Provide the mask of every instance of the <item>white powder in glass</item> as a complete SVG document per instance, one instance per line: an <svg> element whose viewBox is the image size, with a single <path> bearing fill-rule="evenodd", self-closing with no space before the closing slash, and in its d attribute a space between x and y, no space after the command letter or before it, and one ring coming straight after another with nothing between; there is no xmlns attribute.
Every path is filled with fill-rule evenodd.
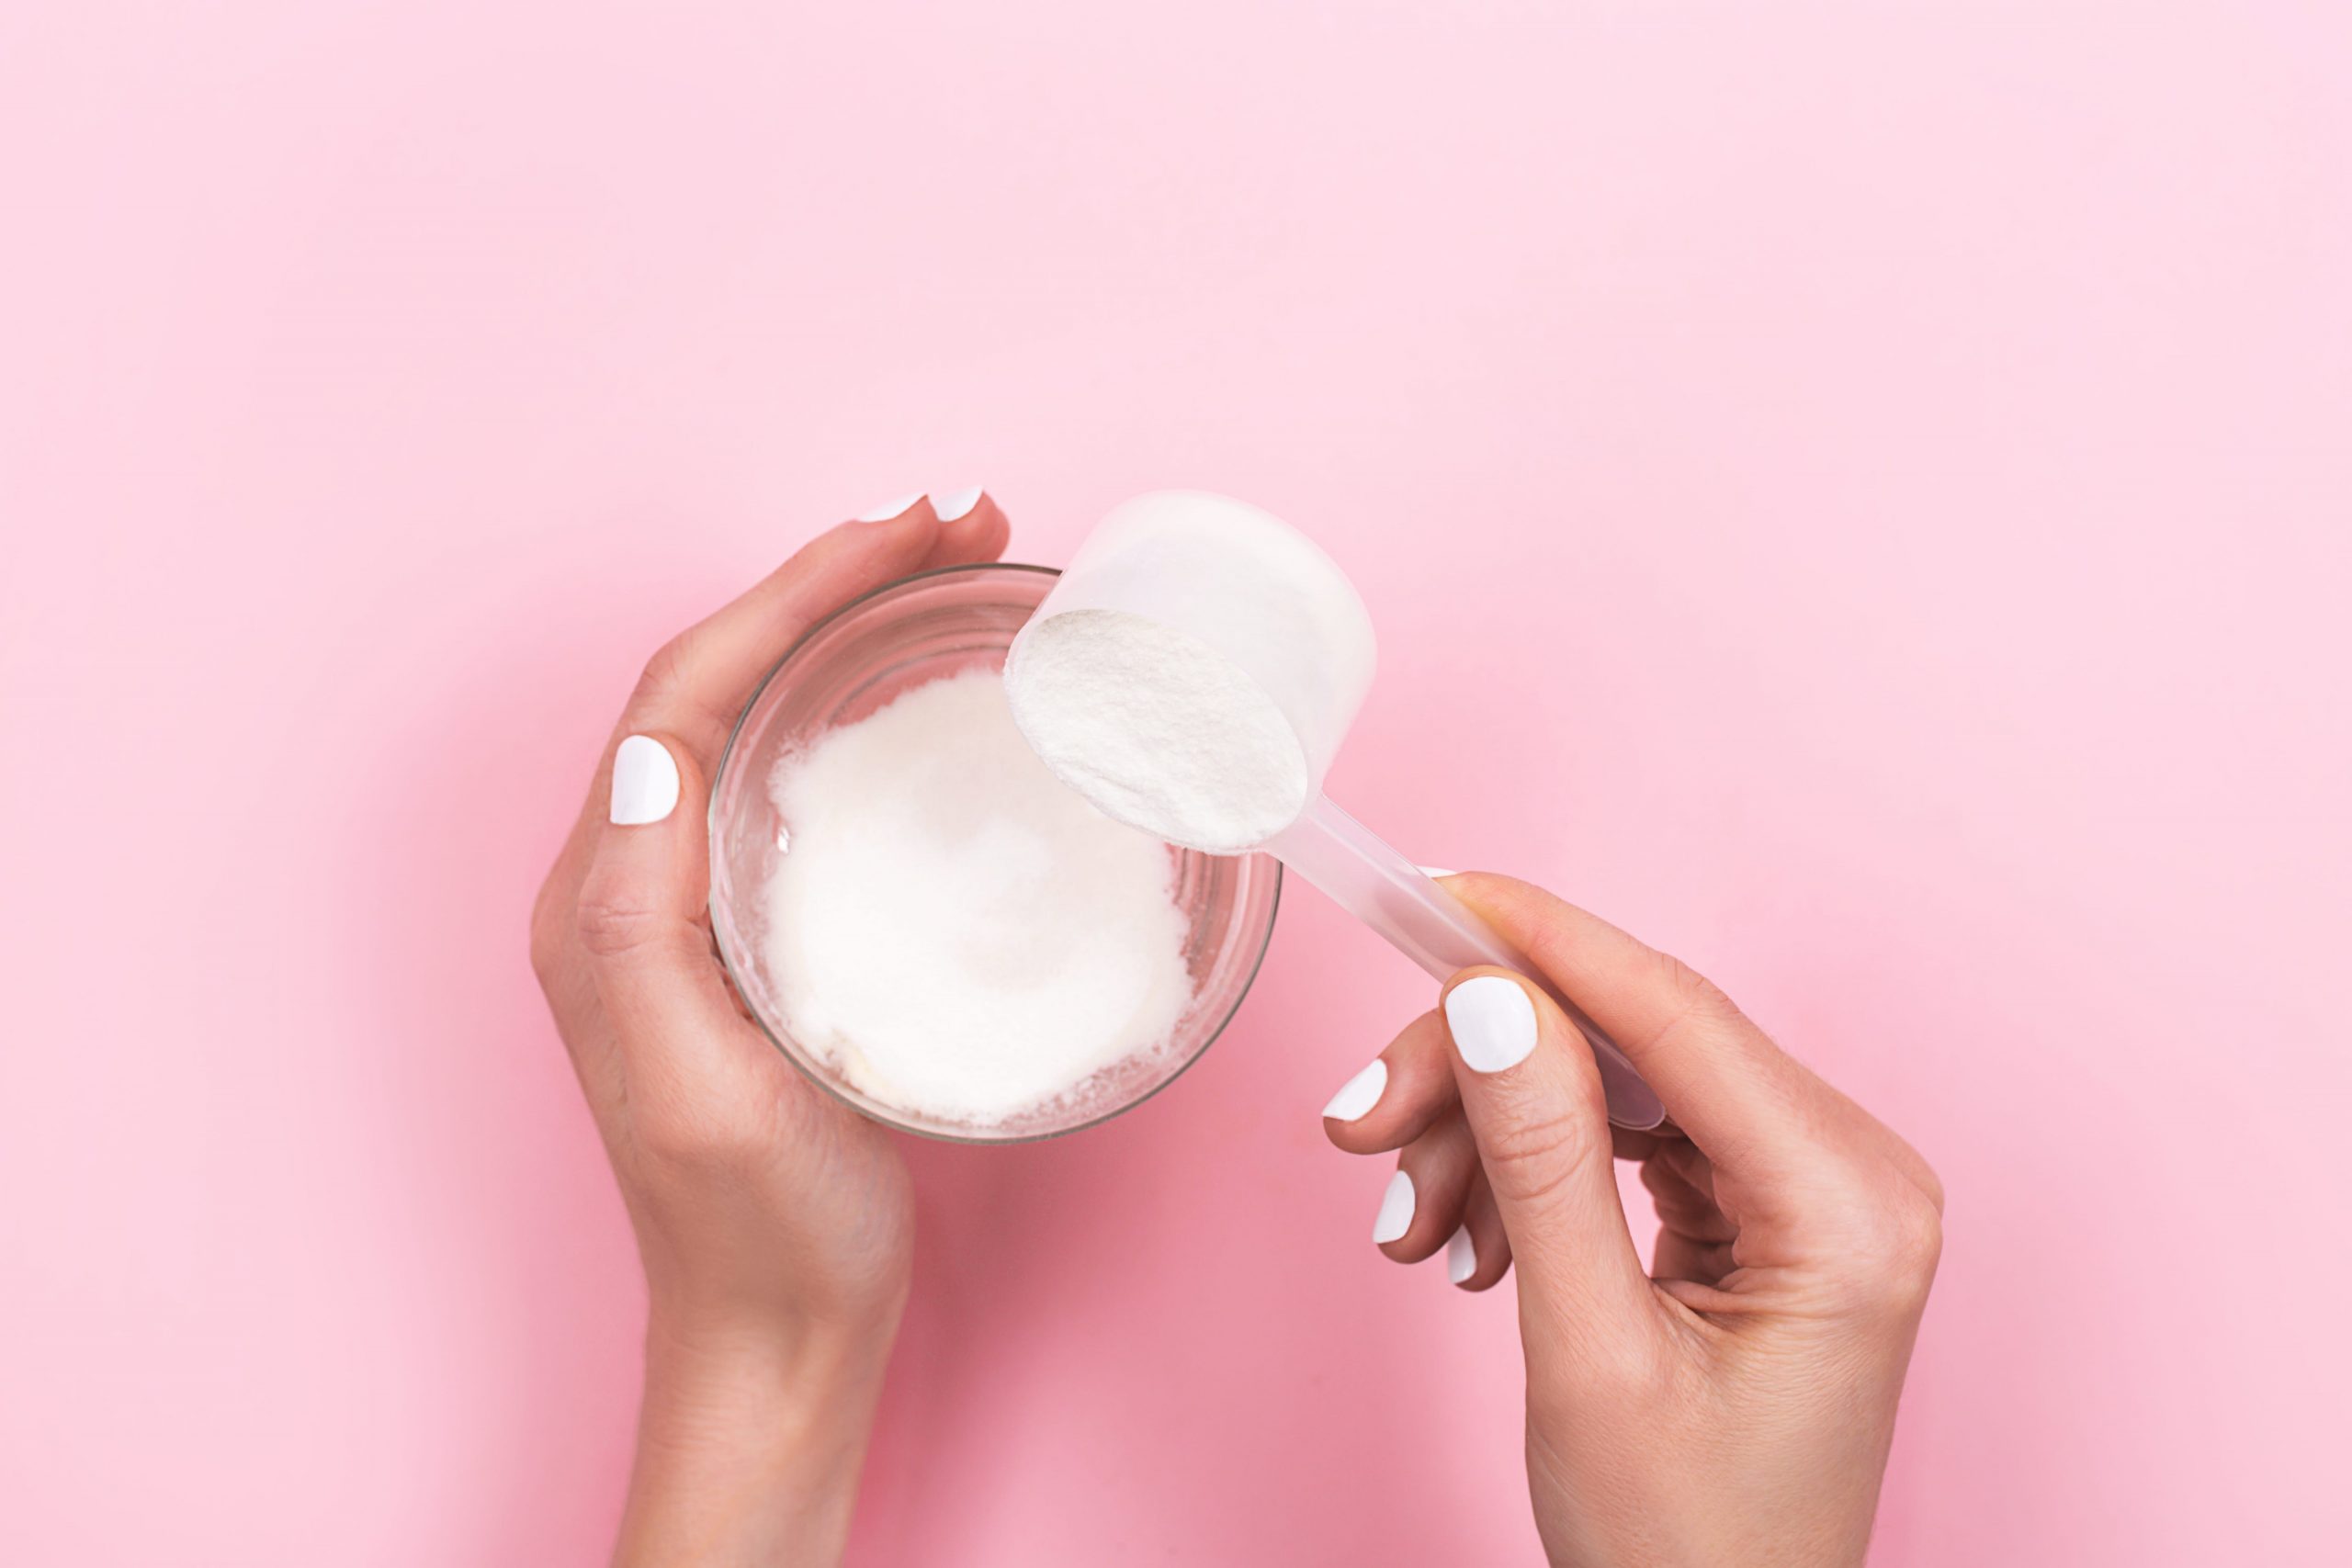
<svg viewBox="0 0 2352 1568"><path fill-rule="evenodd" d="M1131 1056L1167 1048L1193 992L1184 953L1189 919L1174 900L1175 859L1166 845L1096 811L1047 771L1011 721L1001 678L978 669L922 685L778 761L770 791L789 840L766 886L765 964L790 1033L875 1100L931 1117L979 1125L1002 1122L1079 1090L1091 1076Z"/></svg>
<svg viewBox="0 0 2352 1568"><path fill-rule="evenodd" d="M1263 843L1302 814L1315 789L1308 761L1289 718L1246 670L1183 631L1127 612L1078 608L1034 622L1017 644L1004 681L1020 731L1053 773L1108 815L1167 840L1210 853L1238 854Z"/></svg>

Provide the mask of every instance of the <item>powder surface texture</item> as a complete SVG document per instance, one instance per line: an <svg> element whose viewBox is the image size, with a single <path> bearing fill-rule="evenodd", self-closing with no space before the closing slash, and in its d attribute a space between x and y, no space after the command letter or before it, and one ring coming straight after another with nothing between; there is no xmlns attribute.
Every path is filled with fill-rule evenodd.
<svg viewBox="0 0 2352 1568"><path fill-rule="evenodd" d="M1188 919L1173 899L1174 857L1166 845L1097 811L1048 772L1012 724L1000 674L980 669L915 687L861 721L831 731L777 763L770 791L789 839L765 889L764 963L791 1035L876 1100L949 1122L986 1126L1083 1093L1091 1077L1133 1055L1167 1050L1193 990L1184 954Z"/></svg>
<svg viewBox="0 0 2352 1568"><path fill-rule="evenodd" d="M1240 853L1261 844L1301 815L1315 790L1308 761L1284 712L1246 671L1188 633L1132 614L1111 609L1077 609L1034 622L1017 644L1004 680L1019 730L1053 773L1111 817L1173 843L1213 853Z"/></svg>

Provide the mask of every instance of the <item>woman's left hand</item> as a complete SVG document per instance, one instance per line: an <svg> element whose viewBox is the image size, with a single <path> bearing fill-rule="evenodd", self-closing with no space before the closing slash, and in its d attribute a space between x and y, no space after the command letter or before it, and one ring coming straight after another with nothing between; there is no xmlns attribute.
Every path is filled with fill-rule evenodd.
<svg viewBox="0 0 2352 1568"><path fill-rule="evenodd" d="M532 927L532 959L604 1141L635 1230L650 1291L647 1371L636 1461L616 1562L833 1562L842 1549L876 1399L908 1287L913 1215L908 1176L887 1134L808 1084L741 1013L711 945L706 812L709 781L734 720L768 668L812 623L858 595L920 569L995 559L1009 534L1003 513L985 495L945 523L924 497L882 520L844 525L818 538L749 592L656 653L613 731L579 819L538 897Z"/></svg>

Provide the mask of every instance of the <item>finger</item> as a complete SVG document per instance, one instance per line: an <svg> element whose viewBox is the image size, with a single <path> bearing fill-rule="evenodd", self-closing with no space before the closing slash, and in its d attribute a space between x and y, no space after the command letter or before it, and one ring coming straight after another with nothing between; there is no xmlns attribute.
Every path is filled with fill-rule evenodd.
<svg viewBox="0 0 2352 1568"><path fill-rule="evenodd" d="M978 502L952 530L943 527L927 500L919 496L867 514L870 520L842 525L815 538L750 591L664 645L650 660L611 739L633 731L662 731L677 739L707 773L760 678L808 627L849 601L929 564L949 565L987 558L1003 547L1004 517L992 502ZM568 907L592 849L610 785L609 773L602 766L594 776L576 825L548 878L548 895Z"/></svg>
<svg viewBox="0 0 2352 1568"><path fill-rule="evenodd" d="M1457 1102L1443 1023L1434 1010L1410 1022L1374 1061L1341 1086L1323 1109L1324 1131L1332 1143L1344 1151L1362 1155L1403 1148L1420 1136Z"/></svg>
<svg viewBox="0 0 2352 1568"><path fill-rule="evenodd" d="M1680 1280L1713 1288L1719 1287L1736 1268L1731 1243L1708 1243L1663 1228L1657 1241L1652 1273L1655 1281Z"/></svg>
<svg viewBox="0 0 2352 1568"><path fill-rule="evenodd" d="M1458 1111L1442 1118L1404 1149L1376 1220L1374 1239L1386 1257L1399 1263L1418 1262L1435 1254L1457 1227L1477 1160L1476 1148Z"/></svg>
<svg viewBox="0 0 2352 1568"><path fill-rule="evenodd" d="M1525 883L1489 874L1468 874L1450 879L1447 886L1515 944L1610 1034L1664 1102L1673 1122L1718 1159L1747 1164L1750 1156L1802 1151L1821 1131L1807 1112L1826 1087L1781 1051L1714 987L1690 968L1597 918Z"/></svg>
<svg viewBox="0 0 2352 1568"><path fill-rule="evenodd" d="M1724 1216L1713 1191L1712 1172L1695 1168L1686 1160L1665 1152L1643 1164L1640 1174L1660 1224L1650 1269L1654 1280L1685 1280L1712 1287L1719 1285L1736 1266L1732 1253L1738 1228Z"/></svg>
<svg viewBox="0 0 2352 1568"><path fill-rule="evenodd" d="M895 513L837 526L816 537L751 590L667 643L650 662L623 716L624 731L660 728L683 739L695 758L709 766L758 682L788 648L819 620L849 601L922 568L940 542L941 525L927 498L916 495Z"/></svg>
<svg viewBox="0 0 2352 1568"><path fill-rule="evenodd" d="M1474 1172L1460 1226L1447 1245L1448 1280L1458 1288L1474 1292L1490 1289L1509 1272L1512 1256L1510 1241L1489 1185L1482 1170Z"/></svg>
<svg viewBox="0 0 2352 1568"><path fill-rule="evenodd" d="M1662 1144L1656 1156L1643 1164L1641 1177L1661 1224L1653 1254L1652 1275L1657 1280L1684 1280L1715 1288L1738 1266L1733 1251L1740 1228L1725 1213L1715 1190L1713 1168L1704 1154L1685 1139Z"/></svg>
<svg viewBox="0 0 2352 1568"><path fill-rule="evenodd" d="M1611 1125L1611 1145L1615 1158L1624 1161L1636 1161L1649 1158L1668 1142L1680 1140L1680 1134L1668 1121L1658 1129L1635 1130Z"/></svg>
<svg viewBox="0 0 2352 1568"><path fill-rule="evenodd" d="M1651 1197L1653 1207L1663 1229L1690 1240L1711 1244L1728 1244L1736 1237L1737 1228L1723 1214L1711 1190L1679 1171L1676 1166L1662 1156L1643 1163L1639 1170L1640 1179Z"/></svg>
<svg viewBox="0 0 2352 1568"><path fill-rule="evenodd" d="M936 493L931 499L941 525L934 545L922 564L927 570L992 561L1001 556L1010 537L1010 523L998 502L977 486L966 490Z"/></svg>
<svg viewBox="0 0 2352 1568"><path fill-rule="evenodd" d="M1446 987L1442 1011L1453 1048L1452 1065L1468 1125L1476 1136L1484 1170L1516 1258L1522 1306L1543 1312L1563 1341L1575 1345L1644 1324L1651 1298L1617 1193L1602 1087L1590 1048L1559 1008L1532 983L1505 970L1480 967L1459 974Z"/></svg>
<svg viewBox="0 0 2352 1568"><path fill-rule="evenodd" d="M577 938L602 1008L617 1039L632 1089L710 1081L711 1073L728 1071L731 1051L745 1036L701 924L707 894L706 781L694 755L673 735L635 733L619 741L611 762L608 807L576 904Z"/></svg>

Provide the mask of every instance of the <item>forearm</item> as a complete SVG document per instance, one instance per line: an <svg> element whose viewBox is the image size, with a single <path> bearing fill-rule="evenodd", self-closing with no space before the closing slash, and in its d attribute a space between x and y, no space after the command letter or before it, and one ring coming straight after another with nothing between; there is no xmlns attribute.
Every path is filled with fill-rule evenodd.
<svg viewBox="0 0 2352 1568"><path fill-rule="evenodd" d="M645 1391L628 1503L614 1559L618 1568L645 1564L743 1565L832 1563L843 1549L890 1342L888 1331L848 1337L823 1332L720 1337L680 1333L657 1316L648 1334Z"/></svg>

